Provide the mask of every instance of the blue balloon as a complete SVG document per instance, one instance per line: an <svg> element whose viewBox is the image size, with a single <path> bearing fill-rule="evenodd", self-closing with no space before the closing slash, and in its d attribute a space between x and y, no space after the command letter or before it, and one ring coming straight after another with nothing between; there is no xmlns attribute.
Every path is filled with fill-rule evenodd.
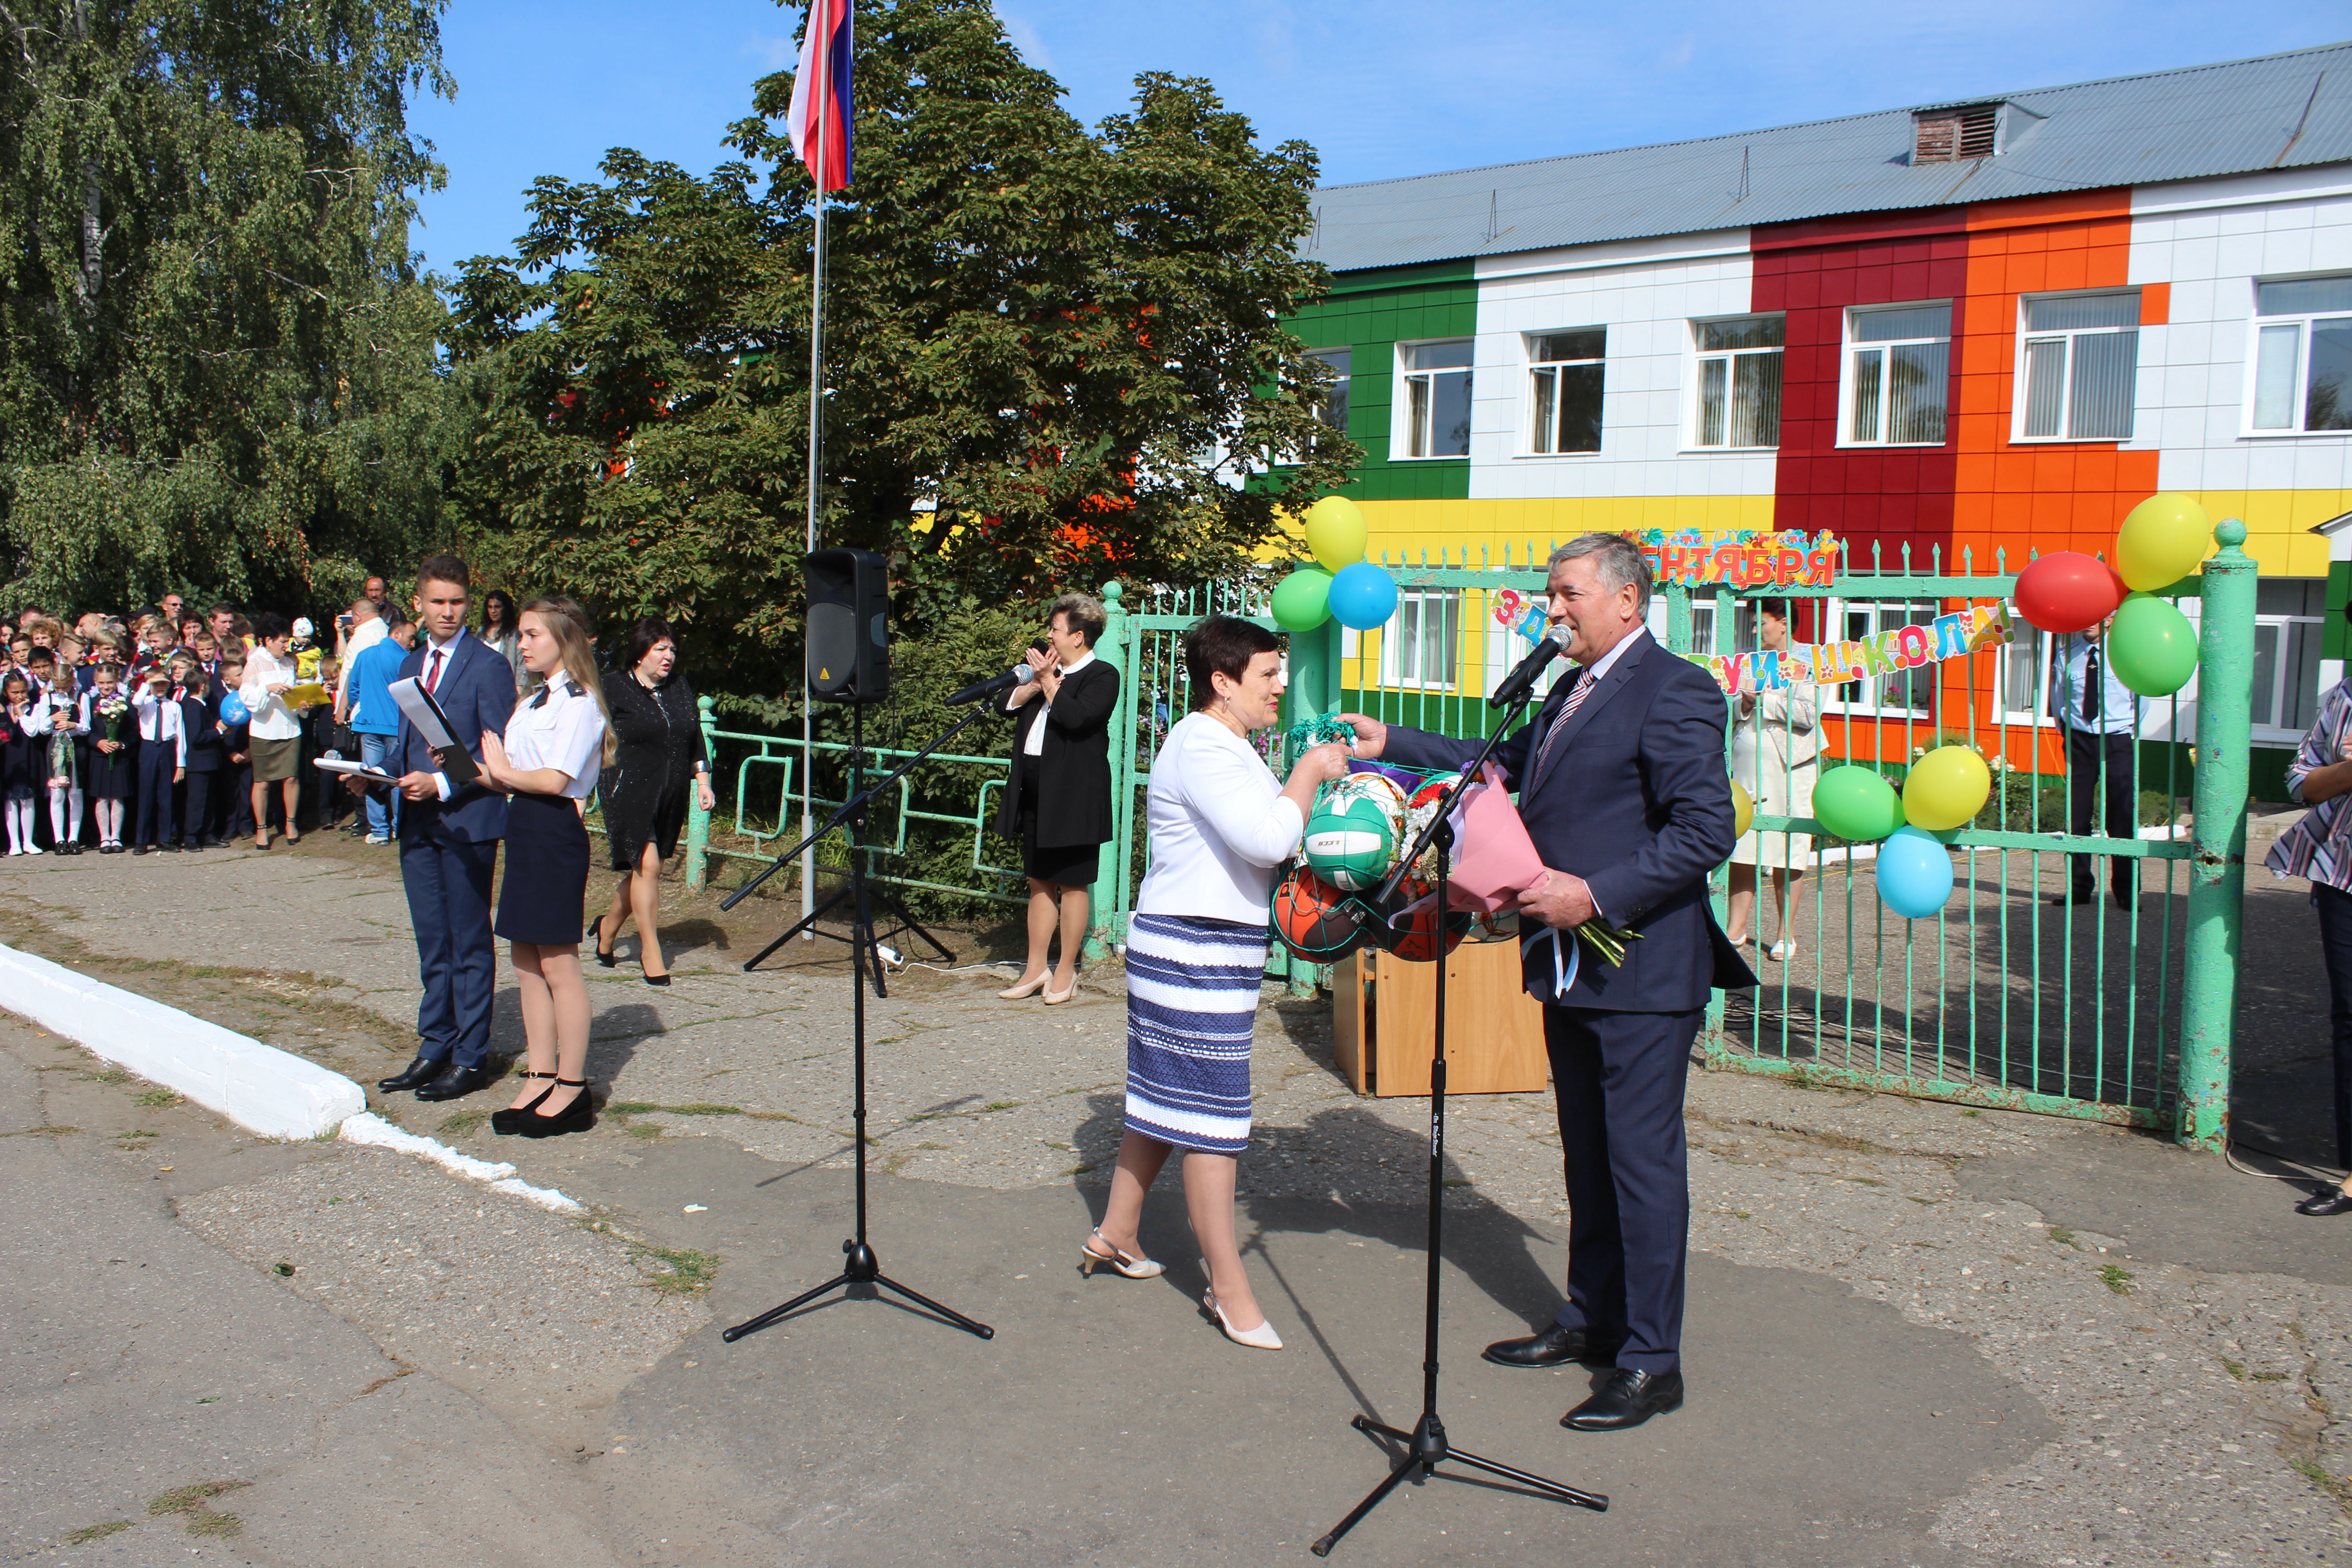
<svg viewBox="0 0 2352 1568"><path fill-rule="evenodd" d="M1398 599L1396 584L1384 569L1369 562L1359 562L1346 567L1333 576L1326 601L1332 616L1348 628L1361 631L1375 629L1386 624L1394 614Z"/></svg>
<svg viewBox="0 0 2352 1568"><path fill-rule="evenodd" d="M238 692L231 691L223 698L219 710L221 720L232 725L240 724L247 721L251 716L247 708Z"/></svg>
<svg viewBox="0 0 2352 1568"><path fill-rule="evenodd" d="M1880 844L1876 862L1876 880L1879 895L1889 909L1905 919L1926 919L1937 913L1948 900L1955 879L1948 849L1927 832L1909 825L1896 830Z"/></svg>

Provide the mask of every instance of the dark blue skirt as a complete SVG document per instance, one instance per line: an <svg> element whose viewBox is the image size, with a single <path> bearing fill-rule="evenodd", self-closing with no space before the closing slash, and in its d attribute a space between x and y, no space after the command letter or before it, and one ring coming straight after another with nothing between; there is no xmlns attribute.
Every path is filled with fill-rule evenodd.
<svg viewBox="0 0 2352 1568"><path fill-rule="evenodd" d="M510 797L505 843L505 868L494 927L496 936L510 941L546 946L577 946L583 939L585 893L590 858L589 838L575 801L566 796L520 794Z"/></svg>

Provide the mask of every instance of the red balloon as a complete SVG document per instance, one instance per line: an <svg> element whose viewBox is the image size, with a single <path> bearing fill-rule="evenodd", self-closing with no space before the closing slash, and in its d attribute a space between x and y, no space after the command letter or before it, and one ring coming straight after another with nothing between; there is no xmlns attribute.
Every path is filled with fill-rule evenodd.
<svg viewBox="0 0 2352 1568"><path fill-rule="evenodd" d="M2038 557L2019 574L2013 600L2020 616L2036 628L2055 635L2084 631L2117 609L2129 589L2107 563L2078 552L2058 552Z"/></svg>

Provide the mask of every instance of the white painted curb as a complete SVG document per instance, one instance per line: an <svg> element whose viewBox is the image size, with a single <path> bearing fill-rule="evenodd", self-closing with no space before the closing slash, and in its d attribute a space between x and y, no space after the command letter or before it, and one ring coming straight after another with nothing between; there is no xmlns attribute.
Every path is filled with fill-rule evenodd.
<svg viewBox="0 0 2352 1568"><path fill-rule="evenodd" d="M361 1086L313 1063L128 991L92 980L57 963L0 944L0 1004L143 1078L156 1082L264 1136L303 1140L332 1132L345 1119L365 1110Z"/></svg>
<svg viewBox="0 0 2352 1568"><path fill-rule="evenodd" d="M339 1134L345 1141L399 1151L427 1160L461 1176L488 1184L493 1190L515 1195L557 1213L575 1214L586 1212L581 1205L558 1190L535 1186L518 1178L513 1163L486 1162L463 1154L436 1141L398 1128L372 1112L362 1112L344 1120Z"/></svg>

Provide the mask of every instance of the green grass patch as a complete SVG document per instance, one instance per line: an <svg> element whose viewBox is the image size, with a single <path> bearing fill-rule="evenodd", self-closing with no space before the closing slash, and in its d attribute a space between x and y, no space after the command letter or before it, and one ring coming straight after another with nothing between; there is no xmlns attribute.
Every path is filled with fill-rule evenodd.
<svg viewBox="0 0 2352 1568"><path fill-rule="evenodd" d="M2219 1357L2220 1363L2233 1379L2242 1382L2246 1381L2247 1374L2244 1363L2223 1357Z"/></svg>
<svg viewBox="0 0 2352 1568"><path fill-rule="evenodd" d="M2129 1294L2136 1276L2118 1265L2111 1264L2101 1268L2100 1279L2110 1291L2118 1295Z"/></svg>
<svg viewBox="0 0 2352 1568"><path fill-rule="evenodd" d="M722 1258L718 1253L689 1249L647 1248L640 1249L640 1258L654 1260L643 1283L650 1289L668 1294L697 1294L708 1289L721 1266Z"/></svg>
<svg viewBox="0 0 2352 1568"><path fill-rule="evenodd" d="M2072 1247L2078 1247L2074 1233L2069 1228L2062 1226L2050 1226L2047 1230L2048 1237L2053 1242Z"/></svg>
<svg viewBox="0 0 2352 1568"><path fill-rule="evenodd" d="M80 1528L69 1532L62 1538L64 1545L86 1544L107 1538L132 1527L132 1521L114 1520Z"/></svg>
<svg viewBox="0 0 2352 1568"><path fill-rule="evenodd" d="M113 1084L120 1084L131 1081L133 1076L129 1071L120 1068L107 1068L79 1075L83 1081L97 1081Z"/></svg>
<svg viewBox="0 0 2352 1568"><path fill-rule="evenodd" d="M2289 1373L2276 1372L2255 1372L2249 1374L2252 1381L2272 1383L2287 1381Z"/></svg>
<svg viewBox="0 0 2352 1568"><path fill-rule="evenodd" d="M145 1129L135 1129L120 1131L115 1135L120 1142L130 1142L158 1138L162 1135L155 1131Z"/></svg>
<svg viewBox="0 0 2352 1568"><path fill-rule="evenodd" d="M247 1487L251 1483L240 1480L219 1480L202 1482L167 1491L148 1502L146 1511L152 1517L180 1516L190 1533L207 1539L226 1539L240 1533L243 1525L236 1515L214 1511L205 1505L213 1499Z"/></svg>
<svg viewBox="0 0 2352 1568"><path fill-rule="evenodd" d="M456 1112L439 1123L436 1132L444 1137L457 1138L468 1135L488 1121L491 1111L478 1109L469 1109Z"/></svg>
<svg viewBox="0 0 2352 1568"><path fill-rule="evenodd" d="M174 1106L184 1102L184 1097L167 1089L156 1089L142 1092L137 1097L136 1103L142 1107L162 1109Z"/></svg>

